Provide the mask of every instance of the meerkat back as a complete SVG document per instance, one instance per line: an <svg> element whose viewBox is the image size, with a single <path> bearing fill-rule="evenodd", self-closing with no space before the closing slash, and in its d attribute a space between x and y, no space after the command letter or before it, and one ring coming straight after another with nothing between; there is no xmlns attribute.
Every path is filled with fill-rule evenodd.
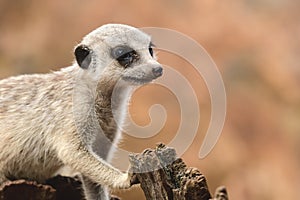
<svg viewBox="0 0 300 200"><path fill-rule="evenodd" d="M53 144L51 144L51 135L58 131L64 132L67 125L73 130L71 123L66 119L72 117L72 110L71 106L72 98L72 88L63 82L58 82L58 79L68 80L65 74L60 72L60 73L32 75L25 75L8 78L0 81L0 183L7 179L12 179L23 178L36 180L42 182L53 174L62 164L55 155ZM64 96L60 93L64 91Z"/></svg>

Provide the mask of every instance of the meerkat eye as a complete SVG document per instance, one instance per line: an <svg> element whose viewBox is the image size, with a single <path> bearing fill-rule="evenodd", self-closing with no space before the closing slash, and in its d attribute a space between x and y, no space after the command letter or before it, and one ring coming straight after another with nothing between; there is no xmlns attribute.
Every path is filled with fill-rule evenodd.
<svg viewBox="0 0 300 200"><path fill-rule="evenodd" d="M136 60L138 59L138 55L136 51L129 47L125 46L120 46L122 47L117 47L112 50L112 54L113 58L114 58L118 61L120 65L124 67L128 67L131 64Z"/></svg>
<svg viewBox="0 0 300 200"><path fill-rule="evenodd" d="M127 67L135 61L137 56L136 52L134 50L132 51L131 51L122 55L123 56L118 57L117 60L119 63L121 65L125 67Z"/></svg>

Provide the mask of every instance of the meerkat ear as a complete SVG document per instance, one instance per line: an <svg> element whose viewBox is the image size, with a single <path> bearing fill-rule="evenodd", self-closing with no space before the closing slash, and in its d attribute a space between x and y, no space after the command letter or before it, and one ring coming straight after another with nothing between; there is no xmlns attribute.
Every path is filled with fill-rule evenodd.
<svg viewBox="0 0 300 200"><path fill-rule="evenodd" d="M91 51L87 46L83 45L78 45L80 46L77 46L74 53L75 55L76 60L78 64L81 68L86 69L88 68L91 62Z"/></svg>

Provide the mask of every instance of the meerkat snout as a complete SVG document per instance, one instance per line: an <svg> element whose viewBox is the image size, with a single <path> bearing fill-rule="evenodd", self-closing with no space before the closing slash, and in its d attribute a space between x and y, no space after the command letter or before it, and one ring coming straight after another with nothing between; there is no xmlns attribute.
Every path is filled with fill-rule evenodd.
<svg viewBox="0 0 300 200"><path fill-rule="evenodd" d="M163 68L160 66L152 68L152 70L153 74L156 78L161 76L163 71Z"/></svg>
<svg viewBox="0 0 300 200"><path fill-rule="evenodd" d="M142 85L150 82L161 76L163 72L163 69L159 63L155 62L150 64L149 63L143 64L130 68L126 69L122 76L122 79L130 84L135 85Z"/></svg>

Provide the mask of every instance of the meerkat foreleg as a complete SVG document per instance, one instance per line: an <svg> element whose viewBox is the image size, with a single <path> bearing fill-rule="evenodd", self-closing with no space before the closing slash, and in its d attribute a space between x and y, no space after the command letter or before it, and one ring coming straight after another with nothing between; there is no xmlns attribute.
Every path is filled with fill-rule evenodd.
<svg viewBox="0 0 300 200"><path fill-rule="evenodd" d="M89 148L85 145L78 139L72 138L72 140L64 141L60 138L59 150L58 155L62 161L65 165L69 165L71 167L75 170L79 172L85 177L86 177L92 182L96 184L108 186L112 188L120 188L125 189L130 187L130 183L131 175L128 173L124 173L115 168L109 164L104 160L97 155Z"/></svg>

